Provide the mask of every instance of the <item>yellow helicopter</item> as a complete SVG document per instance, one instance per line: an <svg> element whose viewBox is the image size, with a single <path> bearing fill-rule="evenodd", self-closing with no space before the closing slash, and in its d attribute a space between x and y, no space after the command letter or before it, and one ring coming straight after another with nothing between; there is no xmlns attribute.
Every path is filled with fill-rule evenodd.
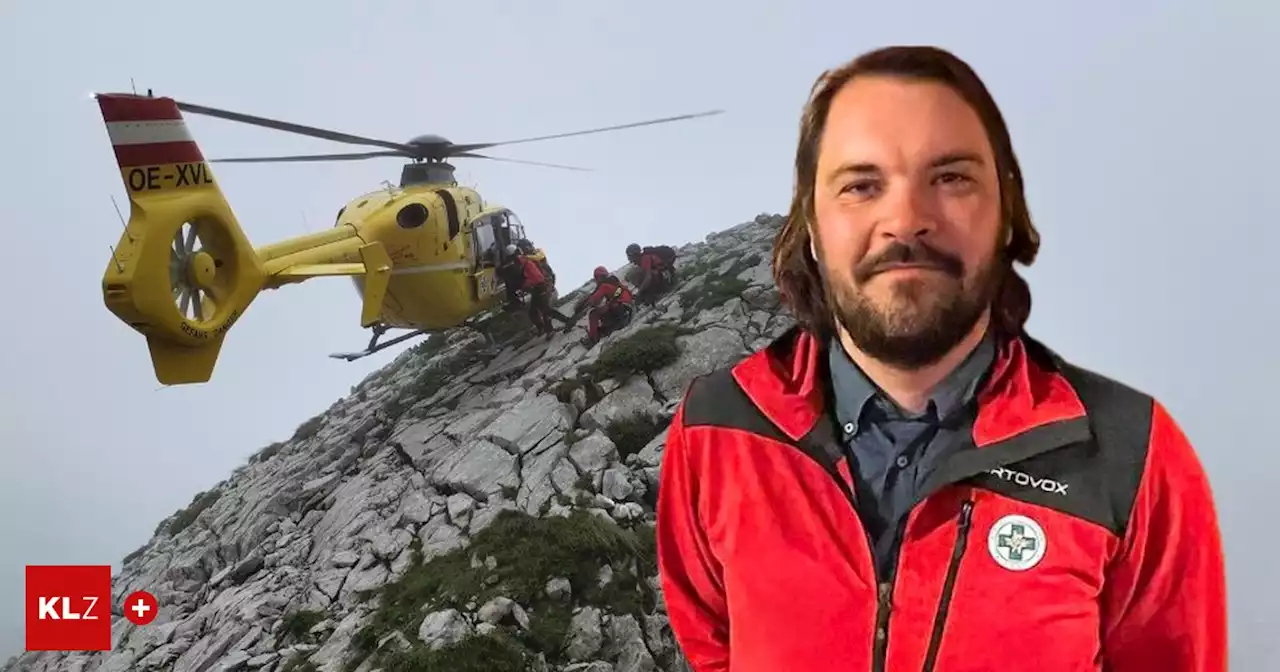
<svg viewBox="0 0 1280 672"><path fill-rule="evenodd" d="M157 379L167 385L208 382L227 333L261 291L324 276L351 276L362 298L361 325L374 333L365 351L330 355L350 361L417 336L471 324L497 306L506 289L498 271L508 260L509 246L516 245L538 262L546 262L546 253L530 244L522 223L512 210L485 201L476 189L458 184L448 158L459 157L505 161L574 170L581 168L487 156L476 151L496 146L590 134L719 114L719 110L503 142L455 144L437 135L421 135L401 144L156 97L117 93L96 96L131 204L131 214L102 279L107 309L146 338ZM340 208L332 229L254 248L241 229L209 167L209 163L343 161L400 156L411 160L403 166L399 185L364 194ZM185 124L184 111L344 143L379 147L368 152L206 160ZM390 329L409 329L409 333L379 344L378 339Z"/></svg>

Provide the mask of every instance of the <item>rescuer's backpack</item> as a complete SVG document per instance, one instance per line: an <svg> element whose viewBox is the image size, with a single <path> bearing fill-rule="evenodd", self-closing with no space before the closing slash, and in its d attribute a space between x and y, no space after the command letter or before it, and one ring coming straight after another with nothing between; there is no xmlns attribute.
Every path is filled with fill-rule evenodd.
<svg viewBox="0 0 1280 672"><path fill-rule="evenodd" d="M542 270L550 285L554 286L556 281L556 277L554 272L545 257L543 257L536 262L541 270Z"/></svg>
<svg viewBox="0 0 1280 672"><path fill-rule="evenodd" d="M601 280L599 285L612 285L613 291L606 295L606 303L611 305L630 302L629 292L623 283L615 275L611 274Z"/></svg>
<svg viewBox="0 0 1280 672"><path fill-rule="evenodd" d="M651 254L656 256L661 262L664 268L669 269L674 268L677 253L673 248L667 245L659 245L657 246L647 246L643 248L642 254Z"/></svg>

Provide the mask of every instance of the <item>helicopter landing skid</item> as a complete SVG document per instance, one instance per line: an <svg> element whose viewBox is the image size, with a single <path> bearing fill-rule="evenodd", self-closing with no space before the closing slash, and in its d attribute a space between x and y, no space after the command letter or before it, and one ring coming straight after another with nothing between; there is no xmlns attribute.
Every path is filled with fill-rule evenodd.
<svg viewBox="0 0 1280 672"><path fill-rule="evenodd" d="M385 327L373 327L373 335L366 349L360 352L348 353L335 353L328 355L332 358L340 359L350 362L368 356L386 348L393 346L412 338L433 333L429 330L416 330L402 335L383 343L378 343L378 339L389 329Z"/></svg>

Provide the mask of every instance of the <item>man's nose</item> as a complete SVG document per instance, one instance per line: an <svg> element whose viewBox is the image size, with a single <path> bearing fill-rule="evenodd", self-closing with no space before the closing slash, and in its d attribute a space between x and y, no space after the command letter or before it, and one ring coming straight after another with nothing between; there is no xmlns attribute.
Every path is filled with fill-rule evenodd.
<svg viewBox="0 0 1280 672"><path fill-rule="evenodd" d="M933 206L929 199L928 190L915 184L902 183L882 201L884 209L879 220L876 232L878 236L906 241L928 235L936 229L936 219Z"/></svg>

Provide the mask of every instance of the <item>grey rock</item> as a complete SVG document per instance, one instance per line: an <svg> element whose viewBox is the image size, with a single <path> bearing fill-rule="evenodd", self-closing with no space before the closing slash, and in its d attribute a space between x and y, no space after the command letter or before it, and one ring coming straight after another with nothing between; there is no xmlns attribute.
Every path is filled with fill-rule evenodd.
<svg viewBox="0 0 1280 672"><path fill-rule="evenodd" d="M249 630L249 626L244 624L230 624L227 628L219 632L212 633L198 641L181 655L173 664L172 672L208 672L227 651L234 642L238 640Z"/></svg>
<svg viewBox="0 0 1280 672"><path fill-rule="evenodd" d="M601 494L615 501L623 501L629 498L635 489L629 479L629 473L625 468L613 467L603 471Z"/></svg>
<svg viewBox="0 0 1280 672"><path fill-rule="evenodd" d="M420 525L430 520L435 511L432 502L422 491L413 490L406 493L397 513L401 524L415 524Z"/></svg>
<svg viewBox="0 0 1280 672"><path fill-rule="evenodd" d="M522 606L509 598L503 597L497 597L492 599L478 610L477 616L482 622L497 626L510 618L518 628L526 629L530 626L529 616Z"/></svg>
<svg viewBox="0 0 1280 672"><path fill-rule="evenodd" d="M315 663L319 672L343 672L345 668L345 653L349 648L353 637L362 625L366 618L365 612L357 610L351 612L339 622L322 646L309 657L310 662Z"/></svg>
<svg viewBox="0 0 1280 672"><path fill-rule="evenodd" d="M408 638L402 633L398 631L393 631L378 641L376 649L381 650L404 651L411 648L412 644Z"/></svg>
<svg viewBox="0 0 1280 672"><path fill-rule="evenodd" d="M564 668L564 672L615 672L614 666L605 661L592 661L590 662L574 663Z"/></svg>
<svg viewBox="0 0 1280 672"><path fill-rule="evenodd" d="M634 617L629 615L611 617L608 628L608 638L609 642L606 652L607 658L615 662L615 670L619 672L652 672L657 669L657 665L645 643L642 629Z"/></svg>
<svg viewBox="0 0 1280 672"><path fill-rule="evenodd" d="M496 444L482 439L466 442L456 450L433 472L432 482L457 490L461 490L476 497L486 499L491 495L498 493L503 487L519 487L519 474L516 457Z"/></svg>
<svg viewBox="0 0 1280 672"><path fill-rule="evenodd" d="M133 653L128 651L118 651L110 653L98 668L98 672L126 672L135 666Z"/></svg>
<svg viewBox="0 0 1280 672"><path fill-rule="evenodd" d="M180 623L176 621L170 621L162 623L156 621L146 627L134 628L126 639L124 646L136 656L141 656L162 646L169 643L172 639L175 632Z"/></svg>
<svg viewBox="0 0 1280 672"><path fill-rule="evenodd" d="M498 409L485 409L475 411L464 416L460 419L447 425L444 430L445 434L456 441L463 442L475 437L479 431L491 423L502 411Z"/></svg>
<svg viewBox="0 0 1280 672"><path fill-rule="evenodd" d="M423 532L419 537L422 541L422 554L424 562L463 546L467 540L459 529L447 523L443 523L432 526L424 526Z"/></svg>
<svg viewBox="0 0 1280 672"><path fill-rule="evenodd" d="M504 499L496 498L491 503L480 509L473 515L469 531L472 535L477 534L489 526L502 511L519 510L514 502Z"/></svg>
<svg viewBox="0 0 1280 672"><path fill-rule="evenodd" d="M554 432L557 437L572 427L577 418L576 410L571 405L563 403L549 393L524 399L506 411L483 430L481 436L502 446L512 452L521 453L527 452Z"/></svg>
<svg viewBox="0 0 1280 672"><path fill-rule="evenodd" d="M225 582L240 583L264 567L264 559L262 555L256 553L233 566L223 569L210 580L210 584L216 587Z"/></svg>
<svg viewBox="0 0 1280 672"><path fill-rule="evenodd" d="M426 616L419 627L418 638L432 650L437 650L443 647L460 641L474 632L471 625L457 609L448 609L431 613Z"/></svg>
<svg viewBox="0 0 1280 672"><path fill-rule="evenodd" d="M476 505L476 500L469 495L462 493L457 493L447 498L447 509L450 521L457 527L461 529L466 529L470 523L470 519Z"/></svg>
<svg viewBox="0 0 1280 672"><path fill-rule="evenodd" d="M456 447L456 441L442 431L447 419L426 420L406 428L394 441L405 457L412 465L421 470L430 470L438 461L440 455L446 454Z"/></svg>
<svg viewBox="0 0 1280 672"><path fill-rule="evenodd" d="M711 327L693 335L677 338L683 352L675 363L652 374L659 392L665 399L676 399L682 397L687 385L695 378L740 361L748 352L740 334L733 330L722 327Z"/></svg>
<svg viewBox="0 0 1280 672"><path fill-rule="evenodd" d="M621 522L637 520L643 518L645 514L644 508L640 504L632 502L626 502L615 506L609 513L615 519Z"/></svg>
<svg viewBox="0 0 1280 672"><path fill-rule="evenodd" d="M243 651L235 651L222 658L213 669L219 672L237 672L248 668L247 662L253 657Z"/></svg>
<svg viewBox="0 0 1280 672"><path fill-rule="evenodd" d="M348 568L353 566L358 562L360 555L354 551L347 550L340 551L331 556L330 563L334 568Z"/></svg>
<svg viewBox="0 0 1280 672"><path fill-rule="evenodd" d="M645 615L643 619L644 631L644 638L650 651L655 657L660 658L670 654L675 654L680 651L670 626L669 618L663 613Z"/></svg>
<svg viewBox="0 0 1280 672"><path fill-rule="evenodd" d="M536 362L548 350L546 342L539 343L535 342L531 347L505 350L486 367L476 374L476 382L482 384L492 382L519 372Z"/></svg>
<svg viewBox="0 0 1280 672"><path fill-rule="evenodd" d="M605 430L613 423L634 417L655 415L661 407L654 401L654 389L643 376L632 376L621 387L610 393L584 413L580 420L583 427L592 430Z"/></svg>
<svg viewBox="0 0 1280 672"><path fill-rule="evenodd" d="M135 666L139 670L174 670L177 659L190 647L190 642L179 643L175 642L161 646L137 661Z"/></svg>
<svg viewBox="0 0 1280 672"><path fill-rule="evenodd" d="M550 597L554 599L563 599L569 597L572 592L571 582L566 578L558 577L548 581L545 588L545 593Z"/></svg>
<svg viewBox="0 0 1280 672"><path fill-rule="evenodd" d="M414 535L403 529L383 530L369 538L371 552L374 558L384 561L390 561L396 559L411 542Z"/></svg>
<svg viewBox="0 0 1280 672"><path fill-rule="evenodd" d="M656 467L660 466L662 454L666 443L670 427L667 427L636 454L636 460L641 464L652 467Z"/></svg>
<svg viewBox="0 0 1280 672"><path fill-rule="evenodd" d="M375 589L381 586L387 581L389 569L385 564L374 564L364 569L359 569L350 573L341 587L340 599L347 600L358 600L361 593Z"/></svg>
<svg viewBox="0 0 1280 672"><path fill-rule="evenodd" d="M604 641L604 635L602 631L602 622L600 609L593 607L584 607L573 615L568 628L566 638L566 653L571 661L583 661L592 659L600 650Z"/></svg>
<svg viewBox="0 0 1280 672"><path fill-rule="evenodd" d="M618 453L616 447L608 437L599 432L595 432L575 443L570 447L569 457L581 473L589 478L595 491L600 489L604 470L618 461Z"/></svg>
<svg viewBox="0 0 1280 672"><path fill-rule="evenodd" d="M556 463L551 473L551 487L559 494L572 500L577 493L581 492L579 488L580 482L580 474L570 460L565 459ZM594 488L594 477L588 473L585 484L588 489ZM613 445L610 441L609 446Z"/></svg>
<svg viewBox="0 0 1280 672"><path fill-rule="evenodd" d="M574 389L570 394L570 403L580 412L586 409L588 404L588 399L585 390L580 387Z"/></svg>
<svg viewBox="0 0 1280 672"><path fill-rule="evenodd" d="M557 467L563 465L563 460L569 451L569 446L559 440L555 440L546 448L533 451L524 458L520 487L517 493L516 504L520 509L531 515L537 515L544 505L556 495L557 491L552 476Z"/></svg>
<svg viewBox="0 0 1280 672"><path fill-rule="evenodd" d="M390 563L390 571L387 577L388 582L395 581L401 578L412 567L415 560L414 548L406 548Z"/></svg>

